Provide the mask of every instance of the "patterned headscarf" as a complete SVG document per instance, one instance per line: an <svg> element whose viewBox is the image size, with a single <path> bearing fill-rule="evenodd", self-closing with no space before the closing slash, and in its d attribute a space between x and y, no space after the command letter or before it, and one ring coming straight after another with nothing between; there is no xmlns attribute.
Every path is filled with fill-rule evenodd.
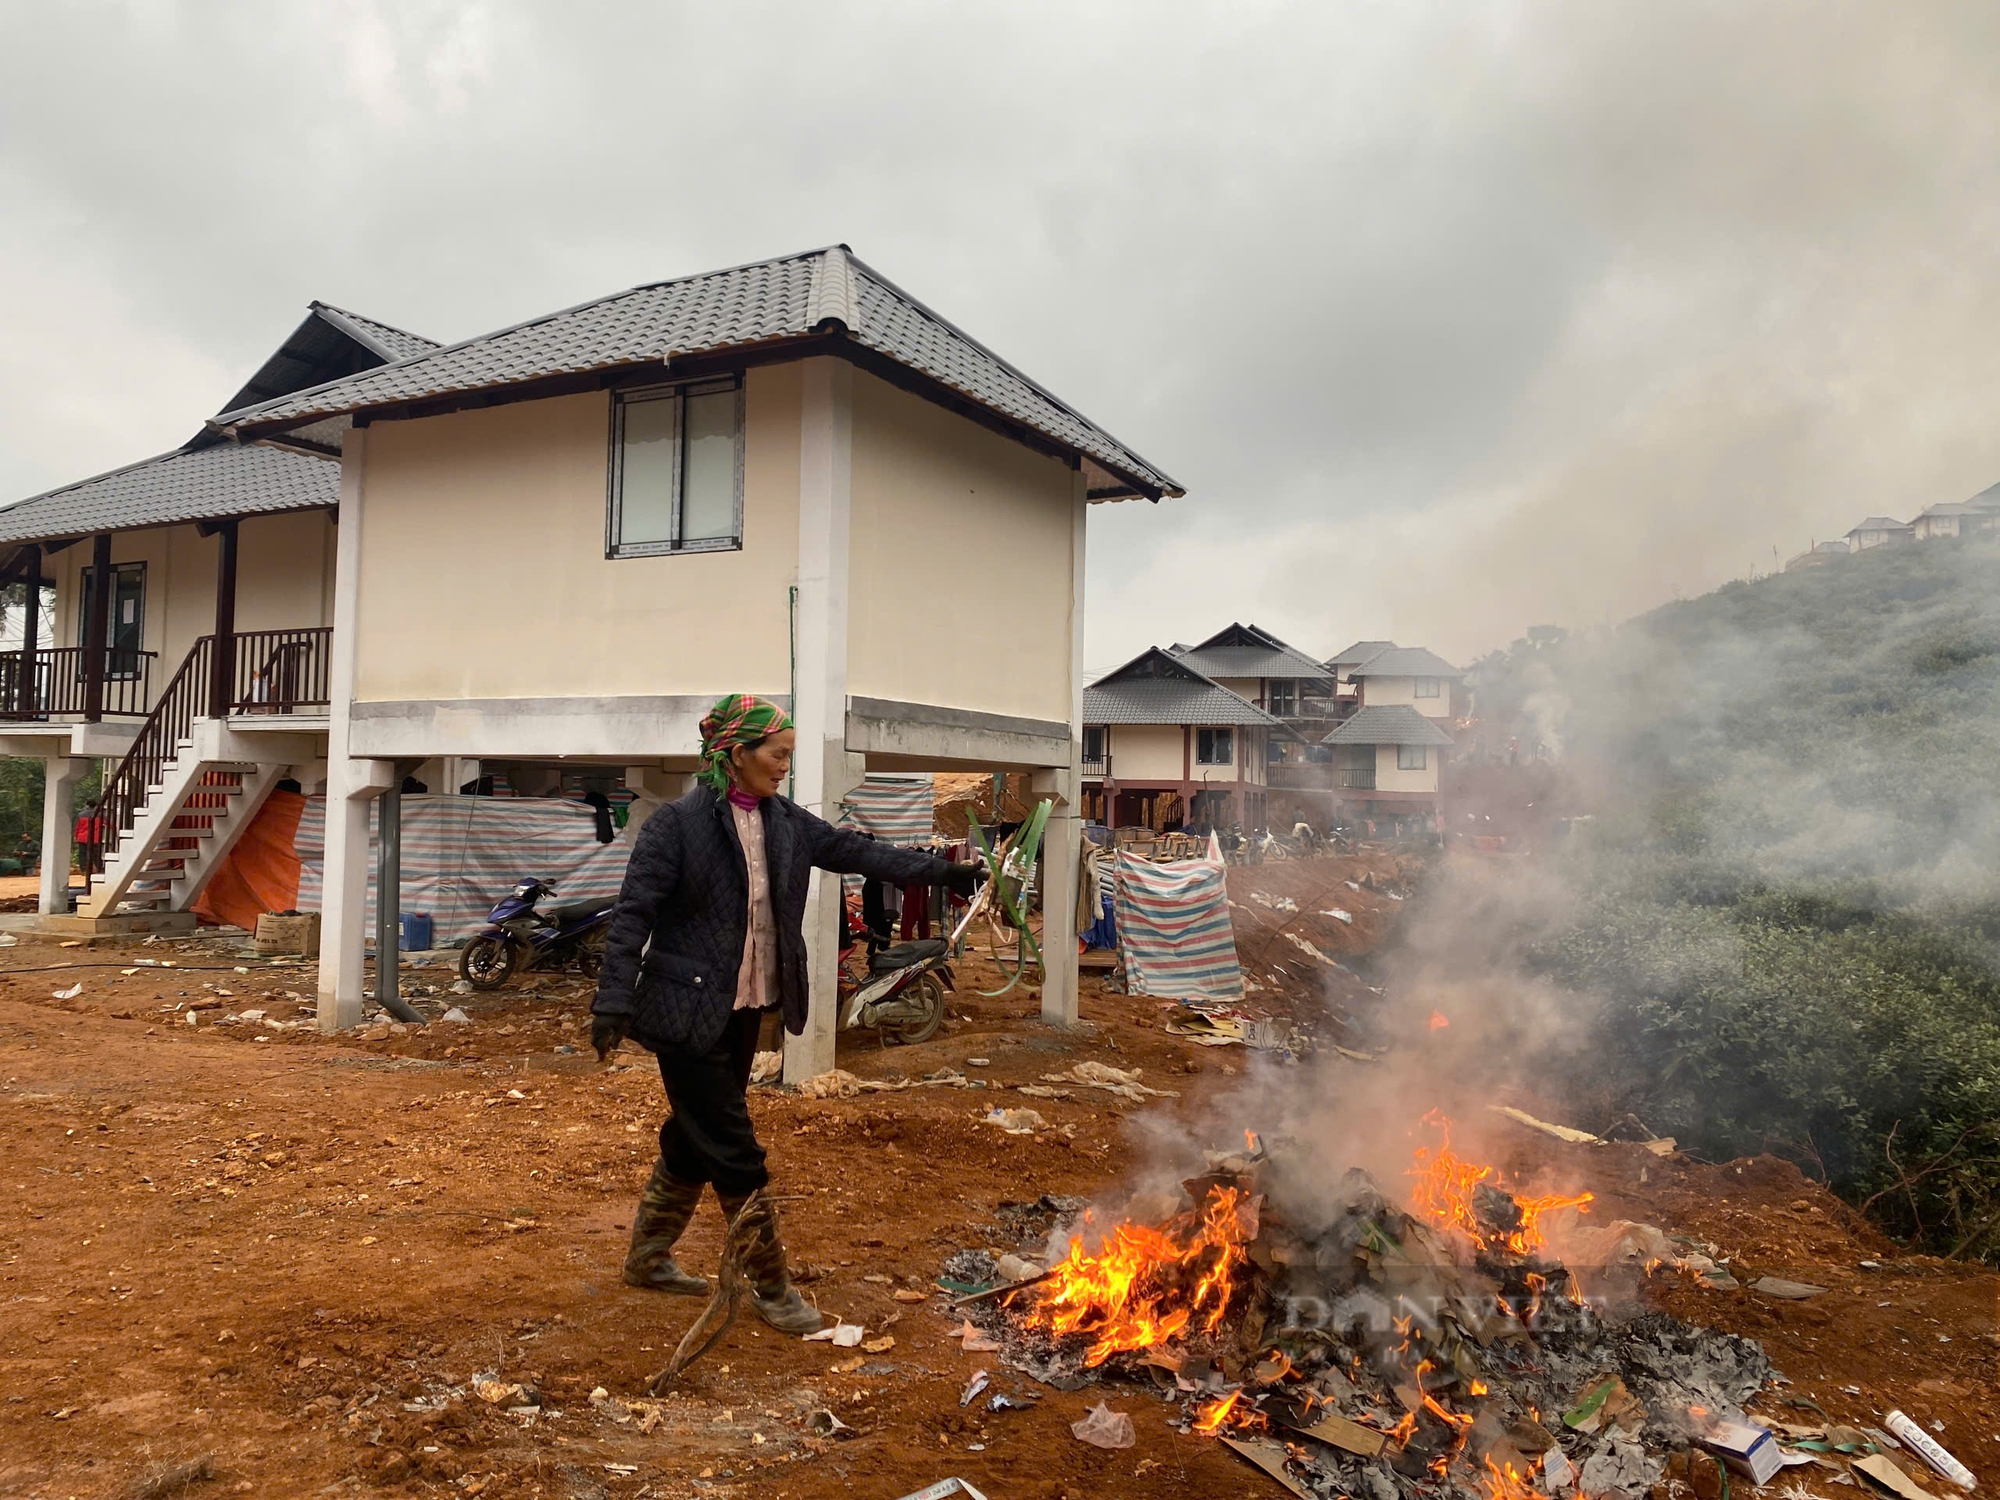
<svg viewBox="0 0 2000 1500"><path fill-rule="evenodd" d="M696 778L719 792L727 790L730 784L728 769L730 751L734 746L754 744L770 735L794 727L787 712L767 700L750 694L732 694L719 699L701 722L701 765Z"/></svg>

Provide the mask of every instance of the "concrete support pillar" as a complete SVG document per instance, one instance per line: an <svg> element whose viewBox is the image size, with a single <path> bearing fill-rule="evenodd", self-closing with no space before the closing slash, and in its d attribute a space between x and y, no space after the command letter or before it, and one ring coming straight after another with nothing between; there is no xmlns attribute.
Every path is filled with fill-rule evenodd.
<svg viewBox="0 0 2000 1500"><path fill-rule="evenodd" d="M51 756L45 759L45 783L38 910L43 916L68 913L67 889L73 852L72 833L75 812L75 790L80 781L88 774L92 763L88 760Z"/></svg>
<svg viewBox="0 0 2000 1500"><path fill-rule="evenodd" d="M355 427L344 436L334 584L333 641L331 654L325 845L321 907L322 925L318 993L318 1026L325 1032L358 1026L363 1008L365 925L371 799L391 785L400 785L393 763L349 758L350 709L355 686L355 640L359 611L359 559L367 430Z"/></svg>
<svg viewBox="0 0 2000 1500"><path fill-rule="evenodd" d="M840 800L860 779L860 757L850 757L845 748L851 476L852 369L845 361L823 356L804 361L799 512L800 524L796 629L796 693L792 711L797 730L792 796L802 807L831 821ZM840 884L838 876L815 871L804 919L811 1003L805 1032L784 1041L784 1078L794 1083L830 1070L835 1062Z"/></svg>
<svg viewBox="0 0 2000 1500"><path fill-rule="evenodd" d="M1041 1018L1054 1026L1074 1026L1079 1018L1079 973L1075 911L1081 829L1082 746L1082 697L1084 685L1084 623L1087 497L1087 480L1079 468L1074 478L1074 502L1070 556L1069 673L1070 764L1063 769L1037 775L1035 796L1052 795L1055 799L1044 837L1044 881L1042 946L1045 976L1041 999ZM1046 781L1048 794L1039 790Z"/></svg>

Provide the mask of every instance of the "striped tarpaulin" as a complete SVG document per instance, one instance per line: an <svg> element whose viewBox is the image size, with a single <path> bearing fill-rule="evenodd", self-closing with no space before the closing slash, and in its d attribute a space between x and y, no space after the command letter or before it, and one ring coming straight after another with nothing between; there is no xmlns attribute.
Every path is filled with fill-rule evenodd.
<svg viewBox="0 0 2000 1500"><path fill-rule="evenodd" d="M932 774L891 774L873 773L841 799L839 825L871 833L878 841L901 846L927 846L935 826L935 794ZM843 885L850 893L861 889L862 877L849 875L843 878Z"/></svg>
<svg viewBox="0 0 2000 1500"><path fill-rule="evenodd" d="M1243 984L1234 942L1225 883L1225 865L1217 842L1211 834L1208 855L1201 859L1152 863L1121 850L1117 855L1114 874L1116 930L1130 991L1163 998L1229 1000L1243 998Z"/></svg>
<svg viewBox="0 0 2000 1500"><path fill-rule="evenodd" d="M618 895L630 850L623 839L604 846L596 842L594 812L586 805L565 800L436 795L403 795L400 910L427 913L433 918L436 943L473 934L485 925L489 910L519 881L531 876L554 886L560 894L551 905ZM325 798L309 797L294 839L301 865L297 906L304 911L320 910L324 869ZM376 808L371 804L367 929L372 935L375 922Z"/></svg>

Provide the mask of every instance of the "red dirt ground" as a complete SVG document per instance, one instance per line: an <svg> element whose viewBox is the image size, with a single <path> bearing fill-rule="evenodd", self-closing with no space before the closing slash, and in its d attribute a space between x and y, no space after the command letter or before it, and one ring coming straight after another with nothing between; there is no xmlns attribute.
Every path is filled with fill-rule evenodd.
<svg viewBox="0 0 2000 1500"><path fill-rule="evenodd" d="M618 1281L631 1205L651 1163L663 1100L648 1058L629 1051L605 1070L588 1054L583 984L548 978L491 996L459 997L476 1024L362 1039L183 1024L173 1006L297 1015L309 968L259 969L220 941L80 950L28 939L0 955L0 1186L15 1205L0 1254L0 1496L122 1496L159 1467L211 1454L214 1477L186 1493L891 1499L956 1473L996 1500L1282 1493L1218 1445L1169 1430L1166 1409L1135 1388L1045 1392L995 1366L996 1388L1038 1392L1030 1411L961 1411L958 1392L978 1361L948 1340L940 1302L898 1303L896 1290L928 1290L944 1256L963 1247L1016 1248L995 1214L1005 1201L1113 1189L1133 1159L1132 1116L1192 1110L1244 1068L1242 1049L1204 1049L1165 1034L1163 1003L1085 982L1083 1027L1061 1034L1037 1022L1032 990L986 1000L965 989L943 1034L921 1047L884 1049L862 1032L842 1036L840 1065L863 1077L916 1078L948 1064L989 1084L982 1092L939 1087L821 1102L766 1088L752 1094L796 1261L816 1269L810 1295L895 1346L863 1359L740 1321L688 1374L646 1433L591 1406L593 1387L636 1402L698 1304L625 1289ZM1789 1166L1768 1159L1706 1167L1628 1147L1570 1148L1523 1131L1515 1170L1561 1161L1599 1192L1604 1211L1717 1241L1743 1280L1774 1273L1831 1288L1807 1304L1658 1283L1650 1294L1681 1315L1763 1338L1796 1393L1838 1419L1875 1421L1892 1406L1945 1423L1942 1441L1989 1483L2000 1471L1994 1274L1901 1255ZM1340 959L1378 940L1400 902L1344 886L1384 855L1232 871L1245 969L1276 987L1252 997L1270 1010L1305 1015L1329 975L1335 1009L1364 1008L1370 992L1284 940L1291 929ZM1074 1100L1026 1099L1008 1089L1089 1058L1129 1069L1182 1096L1137 1105L1080 1090ZM549 1416L521 1418L469 1396L420 1413L404 1406L488 1371L541 1389ZM1138 1447L1106 1453L1075 1441L1067 1425L1106 1396L1137 1423ZM991 1104L1032 1106L1052 1128L1016 1138L977 1122ZM171 957L181 970L19 972L37 965L133 960ZM687 1261L712 1268L721 1224L708 1203L689 1234ZM859 1434L839 1443L812 1436L806 1419L829 1407ZM1246 900L1251 889L1299 900L1298 917ZM1335 905L1355 915L1353 927L1314 914ZM448 984L446 970L415 970L412 982ZM976 963L963 978L991 988L991 970Z"/></svg>

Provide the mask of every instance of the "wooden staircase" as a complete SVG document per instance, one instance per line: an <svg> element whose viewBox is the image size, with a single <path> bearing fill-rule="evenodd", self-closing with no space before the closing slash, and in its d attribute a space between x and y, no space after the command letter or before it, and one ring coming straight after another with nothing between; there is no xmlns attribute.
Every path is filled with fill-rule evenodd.
<svg viewBox="0 0 2000 1500"><path fill-rule="evenodd" d="M196 898L290 766L312 761L322 752L305 736L235 733L222 718L204 717L215 702L211 678L217 653L214 636L198 639L141 727L130 751L106 781L100 812L104 825L104 870L92 876L77 914L88 919L182 911ZM226 706L234 706L238 693L222 694ZM324 631L286 633L318 638Z"/></svg>

